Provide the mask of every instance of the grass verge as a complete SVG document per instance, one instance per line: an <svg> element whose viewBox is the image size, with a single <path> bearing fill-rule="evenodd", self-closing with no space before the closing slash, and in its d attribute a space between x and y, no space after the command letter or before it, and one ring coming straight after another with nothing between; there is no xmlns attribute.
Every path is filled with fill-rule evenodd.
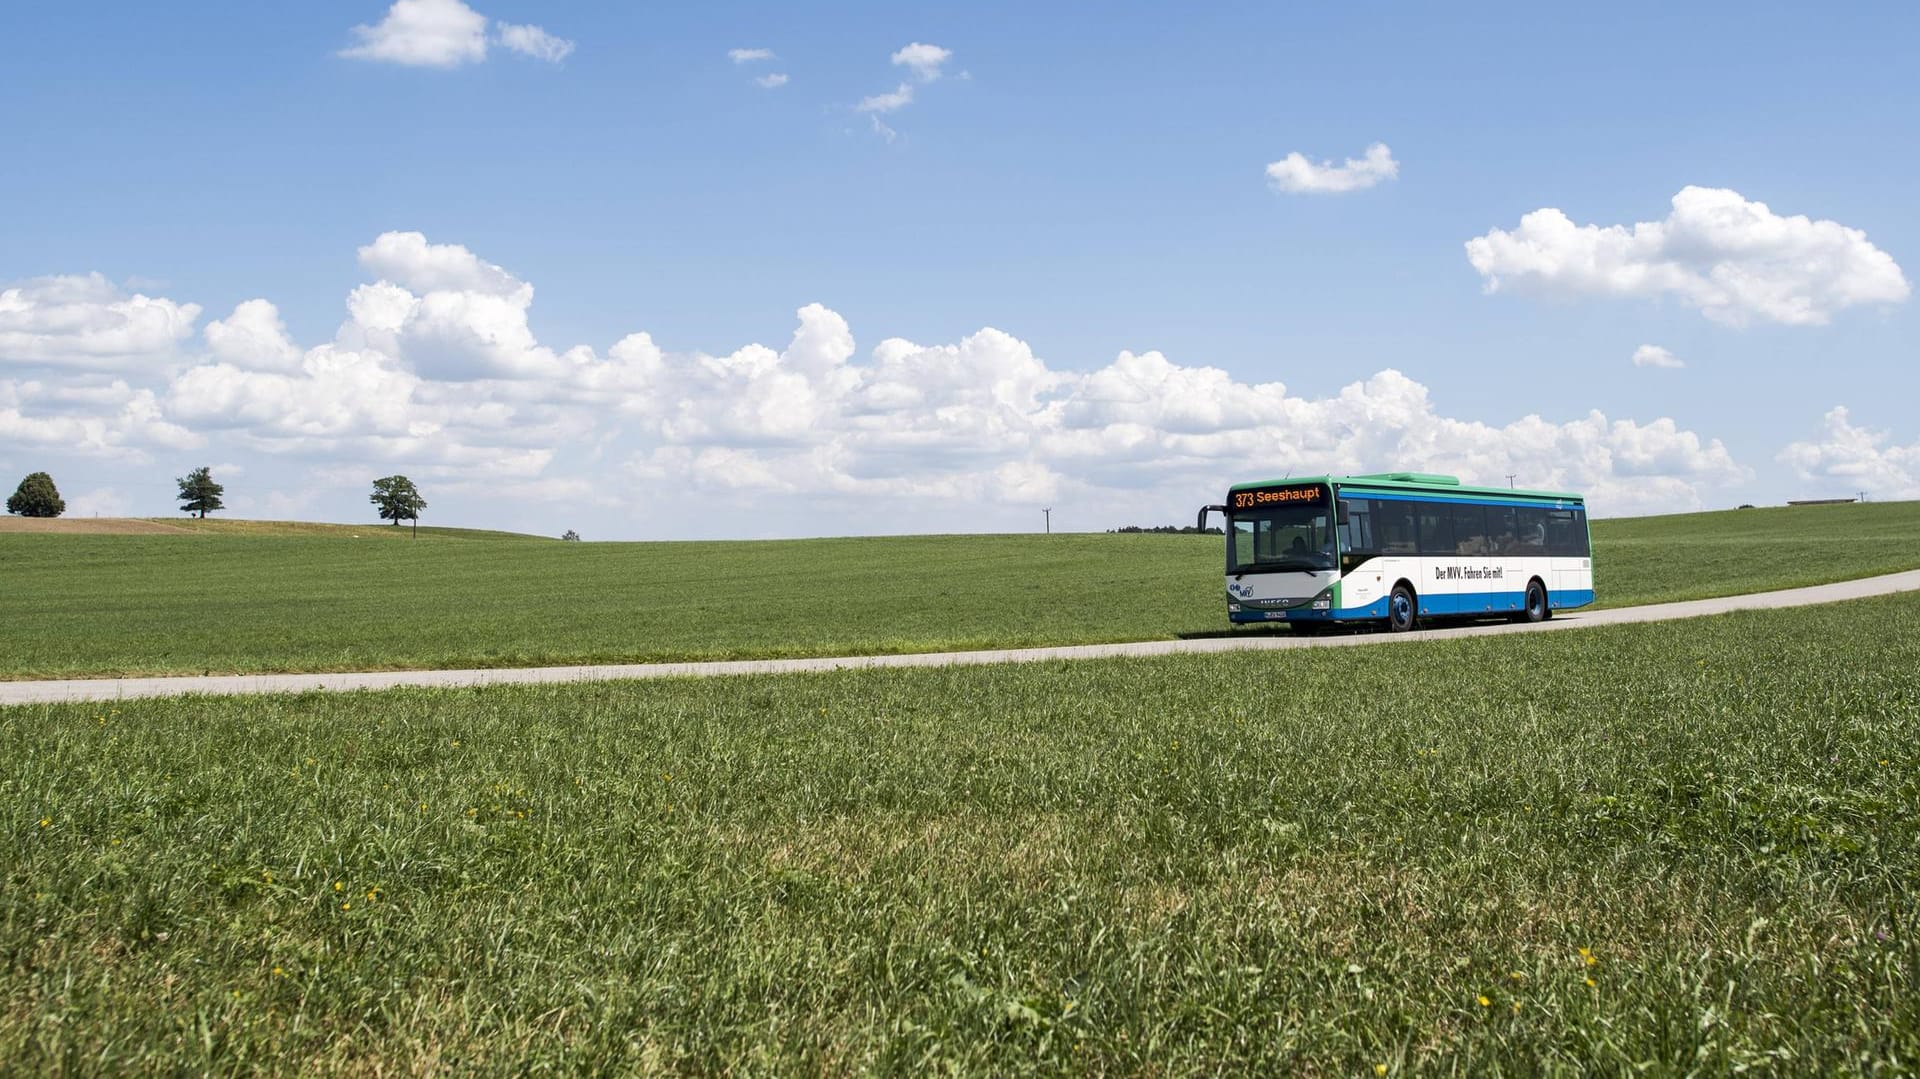
<svg viewBox="0 0 1920 1079"><path fill-rule="evenodd" d="M423 530L417 543L387 527L312 526L314 532L249 531L235 522L193 522L221 527L196 536L1 535L0 625L8 627L0 678L493 667L891 653L1094 643L1227 632L1219 537L1163 535L920 536L785 541L621 544L569 543ZM1606 606L1757 591L1920 567L1920 502L1732 512L1595 523L1598 596Z"/></svg>

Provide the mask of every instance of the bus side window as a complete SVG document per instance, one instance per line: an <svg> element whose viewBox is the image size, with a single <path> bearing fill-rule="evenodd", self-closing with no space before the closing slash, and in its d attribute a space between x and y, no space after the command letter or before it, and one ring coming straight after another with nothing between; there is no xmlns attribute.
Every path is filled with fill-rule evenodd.
<svg viewBox="0 0 1920 1079"><path fill-rule="evenodd" d="M1345 522L1339 525L1339 536L1340 548L1345 552L1370 554L1378 551L1372 525L1372 504L1366 499L1345 499L1340 503L1345 513Z"/></svg>
<svg viewBox="0 0 1920 1079"><path fill-rule="evenodd" d="M1447 503L1420 502L1415 504L1417 509L1419 550L1421 554L1451 556L1455 554L1451 508Z"/></svg>
<svg viewBox="0 0 1920 1079"><path fill-rule="evenodd" d="M1518 531L1515 553L1524 556L1545 556L1547 551L1546 509L1537 507L1522 507L1517 509Z"/></svg>
<svg viewBox="0 0 1920 1079"><path fill-rule="evenodd" d="M1557 509L1547 511L1547 553L1556 557L1586 557L1584 515L1573 510L1562 510Z"/></svg>
<svg viewBox="0 0 1920 1079"><path fill-rule="evenodd" d="M1505 555L1516 553L1516 508L1511 506L1491 506L1486 509L1488 525L1488 540L1492 554Z"/></svg>
<svg viewBox="0 0 1920 1079"><path fill-rule="evenodd" d="M1464 556L1475 556L1489 554L1485 509L1479 505L1453 504L1451 513L1455 544L1455 553Z"/></svg>
<svg viewBox="0 0 1920 1079"><path fill-rule="evenodd" d="M1375 539L1382 554L1414 554L1418 549L1414 509L1415 503L1397 500L1377 500L1373 507Z"/></svg>
<svg viewBox="0 0 1920 1079"><path fill-rule="evenodd" d="M1586 559L1588 552L1586 548L1586 509L1551 509L1548 513L1548 554L1563 559Z"/></svg>

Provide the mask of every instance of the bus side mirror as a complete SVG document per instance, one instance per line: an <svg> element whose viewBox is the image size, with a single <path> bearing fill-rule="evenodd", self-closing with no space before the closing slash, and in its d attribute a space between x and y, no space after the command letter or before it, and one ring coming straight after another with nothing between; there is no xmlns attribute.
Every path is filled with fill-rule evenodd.
<svg viewBox="0 0 1920 1079"><path fill-rule="evenodd" d="M1336 524L1344 526L1349 524L1349 516L1348 507L1346 503L1341 503L1336 506Z"/></svg>
<svg viewBox="0 0 1920 1079"><path fill-rule="evenodd" d="M1205 531L1208 514L1212 511L1224 512L1226 508L1224 505L1210 505L1201 507L1198 513L1196 524L1196 531Z"/></svg>

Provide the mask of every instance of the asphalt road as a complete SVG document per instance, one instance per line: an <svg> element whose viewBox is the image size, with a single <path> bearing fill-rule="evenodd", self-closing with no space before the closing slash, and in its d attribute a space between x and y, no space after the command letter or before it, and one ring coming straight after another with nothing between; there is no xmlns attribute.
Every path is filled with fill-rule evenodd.
<svg viewBox="0 0 1920 1079"><path fill-rule="evenodd" d="M1472 624L1400 634L1360 633L1308 637L1286 634L1239 634L1214 638L979 651L867 656L527 668L306 674L274 674L0 682L0 705L69 701L104 701L197 694L222 695L382 689L405 686L448 687L678 677L708 677L890 667L920 667L1285 649L1371 646L1521 632L1550 632L1598 626L1711 616L1741 610L1788 608L1920 590L1920 570L1817 586L1701 600L1565 613L1541 624Z"/></svg>

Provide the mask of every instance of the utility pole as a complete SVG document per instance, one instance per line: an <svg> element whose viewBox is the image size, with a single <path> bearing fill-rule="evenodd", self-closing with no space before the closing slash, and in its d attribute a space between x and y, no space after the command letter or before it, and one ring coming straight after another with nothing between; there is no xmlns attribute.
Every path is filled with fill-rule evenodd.
<svg viewBox="0 0 1920 1079"><path fill-rule="evenodd" d="M1050 534L1050 521L1051 507L1043 508L1043 515L1045 516L1046 534Z"/></svg>
<svg viewBox="0 0 1920 1079"><path fill-rule="evenodd" d="M1515 485L1514 481L1517 474L1506 474L1506 478L1508 478L1510 489L1513 489Z"/></svg>

